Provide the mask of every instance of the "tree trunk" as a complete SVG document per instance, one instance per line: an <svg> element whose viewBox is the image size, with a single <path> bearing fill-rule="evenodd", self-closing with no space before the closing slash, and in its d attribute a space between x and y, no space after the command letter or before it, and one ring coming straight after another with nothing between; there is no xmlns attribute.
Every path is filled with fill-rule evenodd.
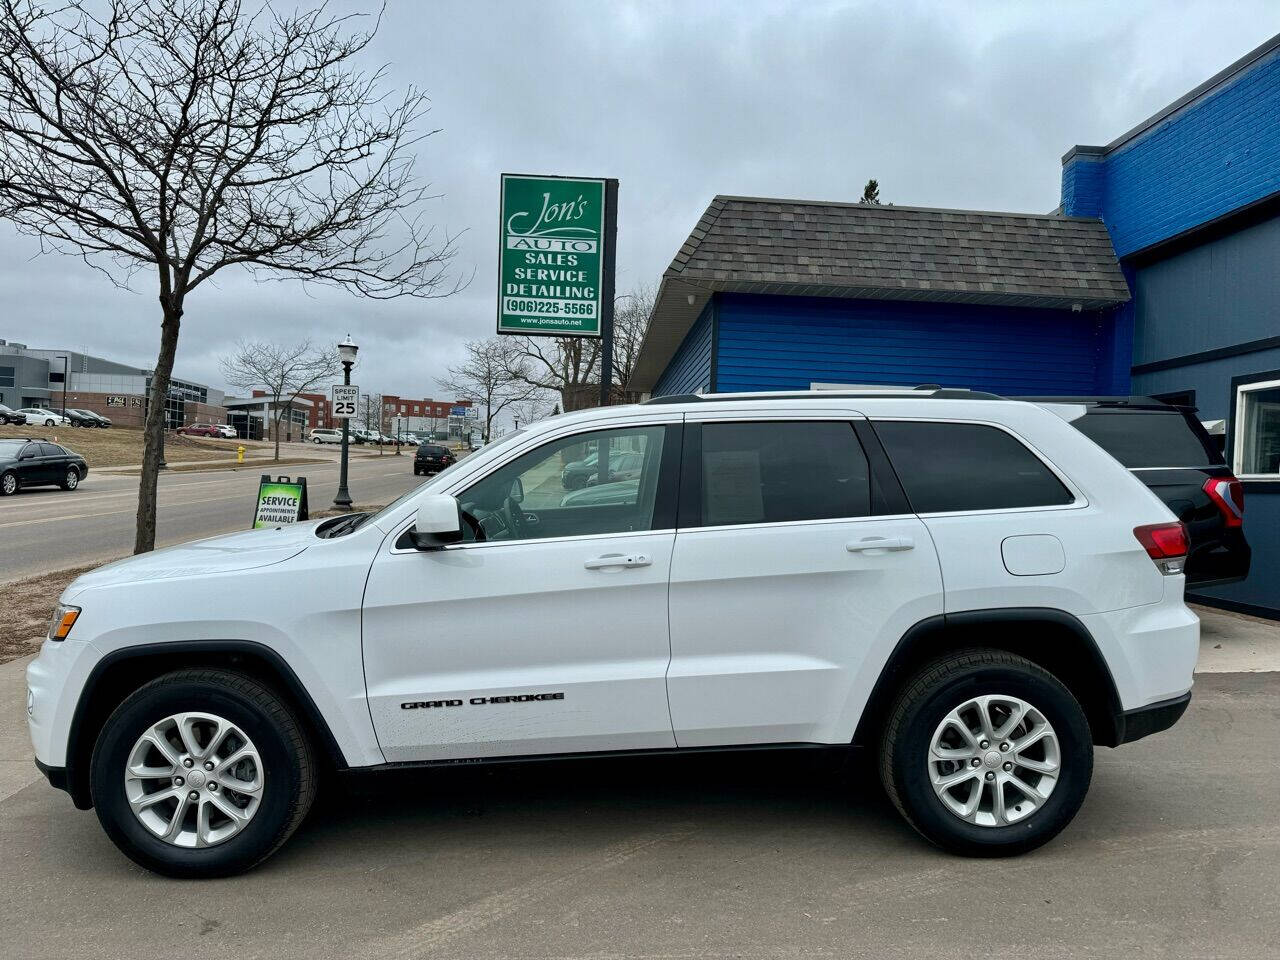
<svg viewBox="0 0 1280 960"><path fill-rule="evenodd" d="M156 532L157 489L159 466L163 451L163 438L166 415L165 406L176 354L182 310L181 304L162 303L164 312L159 356L152 377L144 430L144 448L138 500L134 554L154 550Z"/></svg>
<svg viewBox="0 0 1280 960"><path fill-rule="evenodd" d="M275 418L275 430L274 455L273 459L277 462L280 458L280 443L281 419L286 411L278 411Z"/></svg>

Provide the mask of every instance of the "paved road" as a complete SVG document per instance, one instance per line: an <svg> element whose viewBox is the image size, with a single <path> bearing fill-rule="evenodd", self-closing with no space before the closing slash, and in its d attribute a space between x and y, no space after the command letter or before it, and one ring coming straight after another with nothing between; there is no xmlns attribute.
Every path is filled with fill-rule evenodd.
<svg viewBox="0 0 1280 960"><path fill-rule="evenodd" d="M208 883L164 881L130 864L111 847L94 818L40 781L0 802L0 957L33 960L200 957L286 958L564 958L678 960L745 958L1184 958L1268 958L1280 953L1280 673L1202 675L1191 710L1174 730L1116 751L1100 751L1091 795L1073 826L1047 848L1016 860L978 861L949 857L928 847L896 818L863 764L838 779L809 762L733 758L534 765L366 780L357 792L334 790L278 856L246 877ZM19 745L20 699L6 695L0 710L0 745Z"/></svg>
<svg viewBox="0 0 1280 960"><path fill-rule="evenodd" d="M30 490L0 501L0 584L38 573L127 555L133 546L138 477L91 472L79 489L70 493L55 488ZM157 544L163 546L247 528L251 522L258 479L264 468L163 474L160 481ZM350 462L349 486L357 504L384 504L423 481L412 473L412 452L400 457L354 455ZM328 508L336 492L339 465L335 462L280 466L274 473L306 475L312 509Z"/></svg>

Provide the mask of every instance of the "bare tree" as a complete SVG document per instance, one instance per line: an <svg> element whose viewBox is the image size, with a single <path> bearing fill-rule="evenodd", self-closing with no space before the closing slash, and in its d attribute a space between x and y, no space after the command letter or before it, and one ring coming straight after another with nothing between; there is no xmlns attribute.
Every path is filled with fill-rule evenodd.
<svg viewBox="0 0 1280 960"><path fill-rule="evenodd" d="M364 407L364 421L365 429L377 433L379 437L375 444L378 449L379 457L383 454L383 445L380 438L383 433L384 407L383 394L376 392L371 392L362 395L362 400Z"/></svg>
<svg viewBox="0 0 1280 960"><path fill-rule="evenodd" d="M414 171L413 153L428 100L418 89L395 98L382 91L385 70L366 71L356 64L377 30L377 19L361 30L357 16L273 6L262 0L145 0L70 0L45 8L30 0L0 0L0 215L41 240L41 250L75 254L124 287L142 273L159 296L160 343L145 426L146 440L138 502L135 553L154 546L157 473L161 456L163 413L188 295L223 270L233 268L336 285L367 297L443 296L456 291L445 279L454 244L422 221L421 204L429 195Z"/></svg>
<svg viewBox="0 0 1280 960"><path fill-rule="evenodd" d="M442 390L461 400L471 400L480 410L484 419L484 440L490 440L494 420L508 407L526 401L536 393L538 388L530 384L523 366L525 362L512 338L495 337L480 341L466 343L466 359L458 366L448 368L447 376L437 381Z"/></svg>
<svg viewBox="0 0 1280 960"><path fill-rule="evenodd" d="M555 338L509 337L513 344L510 354L513 362L510 372L511 376L531 389L558 393L565 411L573 411L594 405L592 388L598 395L600 347L600 339L575 337Z"/></svg>
<svg viewBox="0 0 1280 960"><path fill-rule="evenodd" d="M559 394L565 412L593 406L598 402L600 375L600 341L595 338L551 338L513 337L520 368L512 373L530 387ZM642 285L631 293L619 296L615 302L613 353L612 402L618 402L627 398L625 388L635 364L656 296L652 285Z"/></svg>
<svg viewBox="0 0 1280 960"><path fill-rule="evenodd" d="M331 349L316 349L308 339L296 344L286 345L262 341L239 341L233 354L220 360L223 375L230 386L246 390L262 387L274 408L269 407L269 414L274 422L275 446L275 459L279 460L281 421L287 413L291 418L293 405L302 393L313 392L331 383L339 370L339 359Z"/></svg>
<svg viewBox="0 0 1280 960"><path fill-rule="evenodd" d="M626 389L634 369L656 299L656 289L650 284L641 284L630 293L620 298L615 309L613 347L613 377L615 402L632 400Z"/></svg>

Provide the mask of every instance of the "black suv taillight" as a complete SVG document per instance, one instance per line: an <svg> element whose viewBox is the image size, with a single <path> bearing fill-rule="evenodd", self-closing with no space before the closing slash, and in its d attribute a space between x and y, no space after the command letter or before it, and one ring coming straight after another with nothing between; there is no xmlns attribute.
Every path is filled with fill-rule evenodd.
<svg viewBox="0 0 1280 960"><path fill-rule="evenodd" d="M1244 492L1242 483L1232 475L1225 477L1211 477L1203 484L1203 489L1222 514L1227 528L1238 528L1242 526L1244 509Z"/></svg>
<svg viewBox="0 0 1280 960"><path fill-rule="evenodd" d="M1180 522L1145 525L1134 528L1134 535L1163 574L1168 575L1183 574L1185 567L1185 562L1189 547L1189 542L1185 526Z"/></svg>

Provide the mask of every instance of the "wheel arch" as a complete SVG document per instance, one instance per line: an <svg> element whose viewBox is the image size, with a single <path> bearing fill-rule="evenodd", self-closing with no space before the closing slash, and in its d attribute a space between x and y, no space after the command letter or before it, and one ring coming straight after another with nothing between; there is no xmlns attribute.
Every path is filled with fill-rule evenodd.
<svg viewBox="0 0 1280 960"><path fill-rule="evenodd" d="M70 726L66 759L66 788L78 809L91 809L90 758L99 733L108 716L131 693L157 677L177 669L220 667L249 675L270 685L293 707L318 753L335 769L344 769L347 763L326 721L297 675L278 652L260 643L236 640L213 640L205 641L181 641L145 644L113 651L95 665L80 696Z"/></svg>
<svg viewBox="0 0 1280 960"><path fill-rule="evenodd" d="M1116 747L1124 740L1125 718L1113 676L1094 638L1078 617L1054 608L1000 608L965 611L934 616L914 624L901 638L882 669L861 716L853 740L855 745L874 744L896 693L927 662L952 651L973 647L997 649L1021 655L1052 673L1073 693L1085 712L1095 745Z"/></svg>

